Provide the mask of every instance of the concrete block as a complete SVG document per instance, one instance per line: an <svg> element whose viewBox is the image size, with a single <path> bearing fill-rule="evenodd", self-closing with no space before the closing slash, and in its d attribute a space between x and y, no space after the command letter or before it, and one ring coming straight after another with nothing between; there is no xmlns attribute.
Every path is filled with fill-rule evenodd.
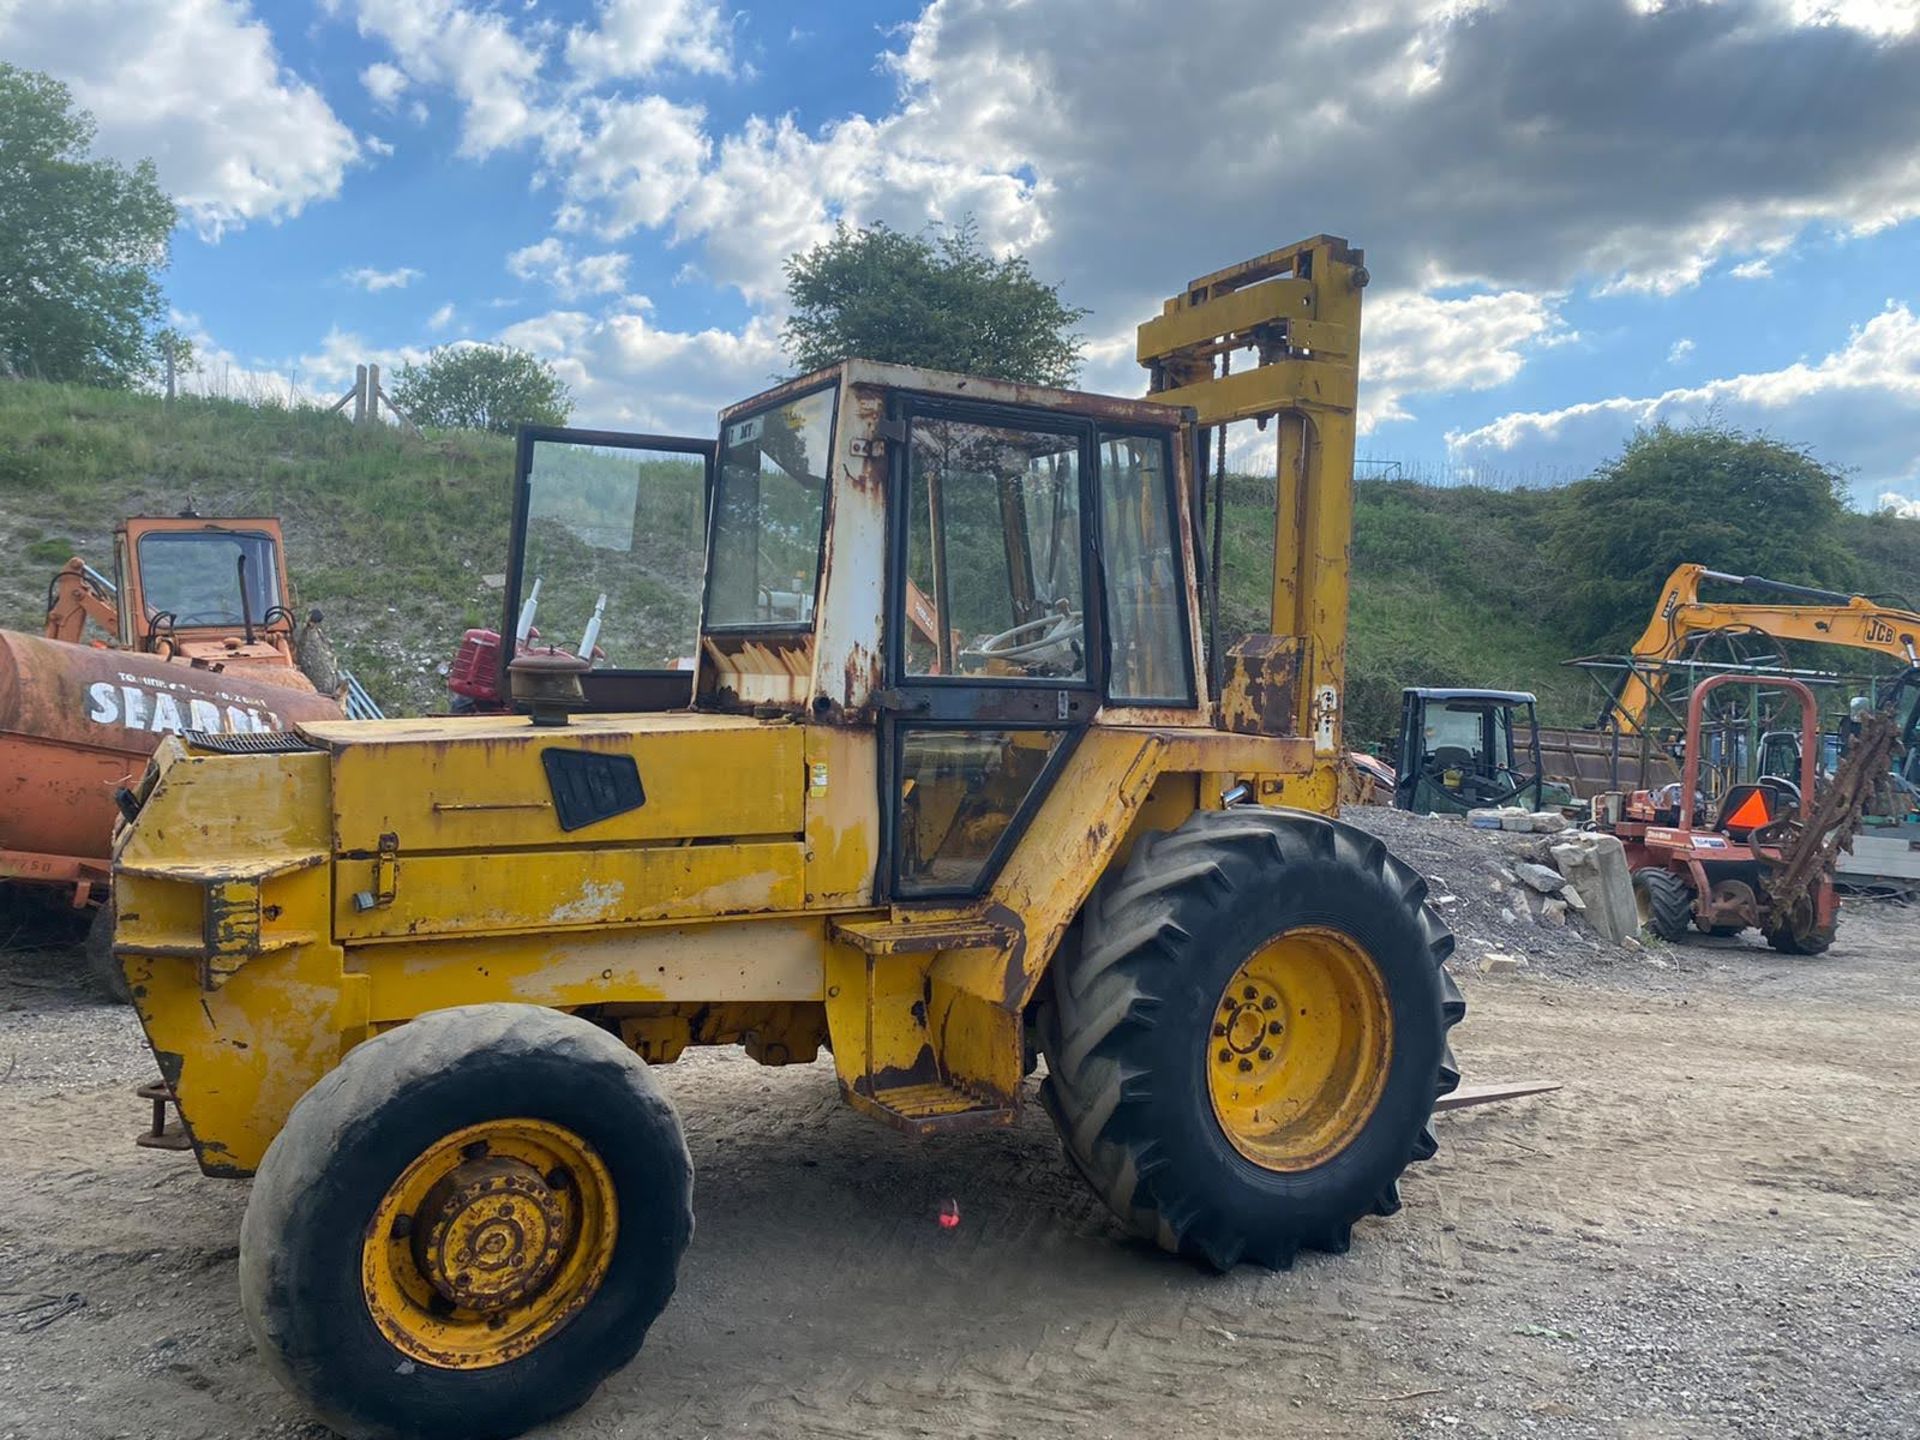
<svg viewBox="0 0 1920 1440"><path fill-rule="evenodd" d="M1639 920L1623 846L1617 837L1583 832L1578 842L1553 846L1552 857L1562 876L1575 886L1582 900L1587 921L1603 939L1616 944L1639 935Z"/></svg>

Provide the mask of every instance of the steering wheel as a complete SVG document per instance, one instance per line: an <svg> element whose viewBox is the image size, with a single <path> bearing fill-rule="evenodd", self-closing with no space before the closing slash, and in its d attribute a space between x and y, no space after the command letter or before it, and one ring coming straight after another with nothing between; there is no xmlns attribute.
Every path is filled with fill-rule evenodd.
<svg viewBox="0 0 1920 1440"><path fill-rule="evenodd" d="M1466 747L1448 745L1436 747L1429 755L1429 768L1440 770L1457 769L1466 774L1472 773L1475 761L1474 753Z"/></svg>
<svg viewBox="0 0 1920 1440"><path fill-rule="evenodd" d="M1062 614L1045 615L1002 631L963 653L970 656L995 659L1015 659L1082 639L1084 632L1084 617L1082 611L1069 611Z"/></svg>

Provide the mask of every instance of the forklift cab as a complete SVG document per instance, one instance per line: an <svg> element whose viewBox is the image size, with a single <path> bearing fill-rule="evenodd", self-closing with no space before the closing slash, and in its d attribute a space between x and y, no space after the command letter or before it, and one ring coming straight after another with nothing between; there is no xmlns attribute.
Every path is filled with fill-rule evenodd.
<svg viewBox="0 0 1920 1440"><path fill-rule="evenodd" d="M1535 713L1536 697L1527 692L1409 687L1405 689L1396 768L1395 807L1420 813L1463 813L1471 809L1517 804L1538 810L1544 801L1541 758Z"/></svg>

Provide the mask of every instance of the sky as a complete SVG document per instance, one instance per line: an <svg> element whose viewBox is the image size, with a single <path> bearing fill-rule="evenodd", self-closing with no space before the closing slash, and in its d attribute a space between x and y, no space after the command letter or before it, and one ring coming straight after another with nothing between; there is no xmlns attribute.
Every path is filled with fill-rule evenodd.
<svg viewBox="0 0 1920 1440"><path fill-rule="evenodd" d="M333 398L363 360L391 367L457 341L506 341L547 357L576 395L576 424L711 435L716 410L784 375L782 261L848 222L914 229L972 219L995 251L1016 250L1085 308L1086 388L1141 394L1132 331L1192 277L1318 232L1339 234L1368 252L1360 451L1366 472L1539 485L1586 475L1644 423L1715 421L1805 444L1848 476L1860 507L1920 507L1920 0L1359 0L1302 8L1255 0L851 0L0 0L0 59L58 76L98 121L98 150L126 161L150 155L184 214L165 288L215 390ZM1236 451L1249 466L1272 463L1249 426Z"/></svg>

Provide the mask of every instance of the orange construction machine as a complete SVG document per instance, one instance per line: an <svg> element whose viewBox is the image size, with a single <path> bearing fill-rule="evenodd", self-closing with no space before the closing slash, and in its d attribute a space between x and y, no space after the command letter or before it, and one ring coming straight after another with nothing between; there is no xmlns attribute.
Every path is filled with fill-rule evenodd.
<svg viewBox="0 0 1920 1440"><path fill-rule="evenodd" d="M75 557L51 581L43 636L0 630L0 881L70 886L76 906L104 897L117 788L138 776L163 735L187 731L245 733L280 731L299 721L378 713L361 707L350 678L333 675L314 613L298 628L286 573L282 531L276 519L188 517L127 519L116 531L113 579ZM302 652L326 689L320 690L299 663Z"/></svg>

